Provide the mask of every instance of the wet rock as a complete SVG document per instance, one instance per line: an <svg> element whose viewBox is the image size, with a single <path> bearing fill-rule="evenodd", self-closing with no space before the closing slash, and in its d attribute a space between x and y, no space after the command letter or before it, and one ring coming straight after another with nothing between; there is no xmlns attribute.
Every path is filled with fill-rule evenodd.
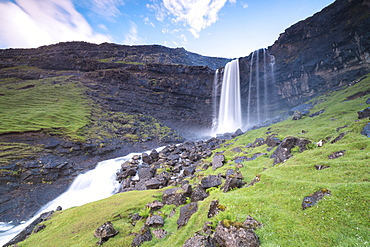
<svg viewBox="0 0 370 247"><path fill-rule="evenodd" d="M119 233L119 232L114 229L113 224L109 221L100 226L96 229L94 235L96 238L100 238L100 240L96 243L100 245L101 245L105 242L110 238L113 237Z"/></svg>
<svg viewBox="0 0 370 247"><path fill-rule="evenodd" d="M258 247L260 244L259 237L255 234L253 230L247 229L241 224L234 224L237 222L232 222L225 220L220 222L217 226L213 235L213 239L216 245L216 246L231 247Z"/></svg>
<svg viewBox="0 0 370 247"><path fill-rule="evenodd" d="M197 202L191 202L180 208L180 215L178 221L177 219L178 228L182 228L181 227L186 225L191 216L198 210L198 206Z"/></svg>
<svg viewBox="0 0 370 247"><path fill-rule="evenodd" d="M202 157L202 156L196 153L193 153L189 155L189 160L195 162L201 159Z"/></svg>
<svg viewBox="0 0 370 247"><path fill-rule="evenodd" d="M220 154L216 155L215 155L212 160L212 170L216 170L218 168L223 166L224 165L225 157L224 155Z"/></svg>
<svg viewBox="0 0 370 247"><path fill-rule="evenodd" d="M40 223L47 220L52 215L54 211L50 211L42 214L29 225L12 239L7 243L4 245L3 246L3 247L15 245L15 244L24 240L30 235L35 227Z"/></svg>
<svg viewBox="0 0 370 247"><path fill-rule="evenodd" d="M154 162L154 160L150 155L146 153L142 153L142 161L148 164L150 164Z"/></svg>
<svg viewBox="0 0 370 247"><path fill-rule="evenodd" d="M309 196L304 197L302 204L302 209L304 210L309 207L311 207L317 204L318 201L322 199L325 195L331 195L331 191L330 191L326 189L322 189L318 191L317 191Z"/></svg>
<svg viewBox="0 0 370 247"><path fill-rule="evenodd" d="M234 138L243 134L243 131L240 129L238 129L235 133L230 136L233 138Z"/></svg>
<svg viewBox="0 0 370 247"><path fill-rule="evenodd" d="M346 150L340 150L342 151L338 151L333 153L328 156L329 159L335 159L343 156L344 155Z"/></svg>
<svg viewBox="0 0 370 247"><path fill-rule="evenodd" d="M293 120L298 120L302 118L305 114L302 113L298 111L295 111L293 115L293 119L292 117Z"/></svg>
<svg viewBox="0 0 370 247"><path fill-rule="evenodd" d="M157 150L153 149L149 155L151 155L149 156L153 158L151 159L157 160L159 158L159 154L158 154Z"/></svg>
<svg viewBox="0 0 370 247"><path fill-rule="evenodd" d="M141 181L146 181L152 178L155 174L155 169L143 167L144 168L140 168L137 173L138 173L139 179Z"/></svg>
<svg viewBox="0 0 370 247"><path fill-rule="evenodd" d="M158 189L164 186L164 181L161 181L157 178L153 178L145 182L146 189Z"/></svg>
<svg viewBox="0 0 370 247"><path fill-rule="evenodd" d="M222 178L216 175L209 175L209 176L202 178L201 182L201 186L205 189L211 188L212 187L216 187L222 184Z"/></svg>
<svg viewBox="0 0 370 247"><path fill-rule="evenodd" d="M154 216L149 216L146 221L145 224L146 225L150 227L158 228L163 226L164 224L164 220L162 216L156 215L152 215Z"/></svg>
<svg viewBox="0 0 370 247"><path fill-rule="evenodd" d="M195 233L194 236L186 240L184 244L183 243L183 247L218 247L213 243L213 239L209 236L205 236L198 233Z"/></svg>
<svg viewBox="0 0 370 247"><path fill-rule="evenodd" d="M370 107L369 107L365 109L357 112L358 114L358 119L362 119L370 117Z"/></svg>
<svg viewBox="0 0 370 247"><path fill-rule="evenodd" d="M202 201L209 196L209 195L202 186L198 185L193 191L190 198L192 203L193 202Z"/></svg>
<svg viewBox="0 0 370 247"><path fill-rule="evenodd" d="M156 229L152 231L153 235L158 239L162 239L162 238L166 237L167 233L164 229Z"/></svg>
<svg viewBox="0 0 370 247"><path fill-rule="evenodd" d="M271 135L266 138L266 142L267 146L272 147L278 146L279 145L281 141L277 138L275 136L277 135Z"/></svg>
<svg viewBox="0 0 370 247"><path fill-rule="evenodd" d="M192 166L184 168L183 174L186 176L190 176L194 174L195 172L196 166Z"/></svg>
<svg viewBox="0 0 370 247"><path fill-rule="evenodd" d="M139 246L143 243L147 241L151 241L152 239L152 235L149 227L145 226L143 226L143 227L134 239L131 245L135 247L135 246Z"/></svg>
<svg viewBox="0 0 370 247"><path fill-rule="evenodd" d="M313 166L317 169L315 170L320 170L325 169L330 167L331 166L321 165L315 165Z"/></svg>

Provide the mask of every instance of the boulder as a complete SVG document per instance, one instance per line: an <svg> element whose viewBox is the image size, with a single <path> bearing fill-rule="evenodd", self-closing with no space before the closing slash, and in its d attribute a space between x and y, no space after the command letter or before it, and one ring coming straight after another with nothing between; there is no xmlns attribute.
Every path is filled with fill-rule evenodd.
<svg viewBox="0 0 370 247"><path fill-rule="evenodd" d="M213 200L210 205L209 210L207 216L209 218L211 218L215 216L220 212L218 211L223 211L227 208L223 207L225 206L219 205L219 201L217 200Z"/></svg>
<svg viewBox="0 0 370 247"><path fill-rule="evenodd" d="M164 186L164 181L161 181L157 178L153 178L145 182L146 189L158 189Z"/></svg>
<svg viewBox="0 0 370 247"><path fill-rule="evenodd" d="M306 145L310 143L311 143L311 141L294 137L287 137L282 141L270 157L270 158L274 158L274 165L285 162L288 159L292 156L290 152L291 150L294 146L298 146L299 147L299 151L302 152L307 149Z"/></svg>
<svg viewBox="0 0 370 247"><path fill-rule="evenodd" d="M197 202L191 202L180 208L180 215L178 221L177 219L178 228L182 228L181 227L186 225L191 216L198 210L198 206Z"/></svg>
<svg viewBox="0 0 370 247"><path fill-rule="evenodd" d="M222 188L224 193L225 193L233 189L237 188L241 188L244 184L243 180L237 177L231 176L227 176L224 186Z"/></svg>
<svg viewBox="0 0 370 247"><path fill-rule="evenodd" d="M152 231L153 235L158 239L162 239L162 238L166 237L167 233L168 232L163 229L156 229Z"/></svg>
<svg viewBox="0 0 370 247"><path fill-rule="evenodd" d="M215 155L212 160L212 170L216 170L218 168L223 166L224 165L225 157L224 155L220 154L216 155Z"/></svg>
<svg viewBox="0 0 370 247"><path fill-rule="evenodd" d="M296 106L290 109L289 114L295 114L293 113L297 111L303 114L308 114L310 109L314 108L313 107L313 105L309 104L302 104L297 106Z"/></svg>
<svg viewBox="0 0 370 247"><path fill-rule="evenodd" d="M33 230L33 233L36 233L46 228L46 225L42 224L37 225Z"/></svg>
<svg viewBox="0 0 370 247"><path fill-rule="evenodd" d="M143 243L147 241L151 241L152 239L152 235L149 227L145 226L143 226L139 233L136 236L131 244L131 245L135 247L135 246L139 246Z"/></svg>
<svg viewBox="0 0 370 247"><path fill-rule="evenodd" d="M152 215L154 216L149 216L146 221L145 224L146 226L151 227L158 228L163 226L164 224L164 220L162 216L156 215Z"/></svg>
<svg viewBox="0 0 370 247"><path fill-rule="evenodd" d="M173 188L165 190L163 194L162 195L162 202L165 204L169 204L167 205L173 204L177 206L184 204L185 204L186 200L187 197L191 197L192 190L190 185L187 184L187 185L182 186L182 188Z"/></svg>
<svg viewBox="0 0 370 247"><path fill-rule="evenodd" d="M183 247L218 247L213 243L213 239L209 236L205 236L198 233L195 233L194 236L186 240L184 244L183 243Z"/></svg>
<svg viewBox="0 0 370 247"><path fill-rule="evenodd" d="M142 153L142 161L148 164L150 164L154 162L154 160L150 155L146 153Z"/></svg>
<svg viewBox="0 0 370 247"><path fill-rule="evenodd" d="M370 117L370 107L369 107L365 109L357 112L358 114L358 119L362 119Z"/></svg>
<svg viewBox="0 0 370 247"><path fill-rule="evenodd" d="M212 187L216 187L222 184L222 180L220 176L214 175L209 175L209 176L202 178L201 182L201 186L205 189L211 188Z"/></svg>
<svg viewBox="0 0 370 247"><path fill-rule="evenodd" d="M262 227L263 225L263 224L254 219L252 216L247 216L246 220L243 223L244 226L248 229L256 230L257 229Z"/></svg>
<svg viewBox="0 0 370 247"><path fill-rule="evenodd" d="M156 200L151 203L146 204L146 207L149 207L151 210L151 212L156 211L162 208L165 205L161 202Z"/></svg>
<svg viewBox="0 0 370 247"><path fill-rule="evenodd" d="M252 181L245 187L249 187L252 186L258 182L260 181L260 176L262 175L259 174L257 175L256 176L253 180L252 178Z"/></svg>
<svg viewBox="0 0 370 247"><path fill-rule="evenodd" d="M225 220L220 222L217 226L213 235L213 239L216 246L231 247L258 247L260 244L259 237L255 234L253 230L247 229L241 223L237 222L232 222Z"/></svg>
<svg viewBox="0 0 370 247"><path fill-rule="evenodd" d="M234 138L243 134L243 131L240 129L238 129L235 133L230 136L233 138Z"/></svg>
<svg viewBox="0 0 370 247"><path fill-rule="evenodd" d="M366 135L364 136L370 137L370 123L367 123L361 132L362 135Z"/></svg>
<svg viewBox="0 0 370 247"><path fill-rule="evenodd" d="M311 207L317 204L318 201L322 199L325 195L331 195L331 191L330 191L327 189L322 189L318 191L317 191L309 196L304 197L302 204L302 209L304 210L309 207Z"/></svg>
<svg viewBox="0 0 370 247"><path fill-rule="evenodd" d="M100 226L96 229L94 235L96 238L100 238L100 240L96 243L100 245L101 245L105 242L110 238L113 237L119 233L119 232L114 229L113 224L109 221Z"/></svg>
<svg viewBox="0 0 370 247"><path fill-rule="evenodd" d="M331 166L321 165L315 165L313 166L317 169L315 170L320 170L325 169L330 167Z"/></svg>
<svg viewBox="0 0 370 247"><path fill-rule="evenodd" d="M343 156L344 155L346 150L340 150L342 151L338 151L333 153L328 156L329 159L335 159Z"/></svg>
<svg viewBox="0 0 370 247"><path fill-rule="evenodd" d="M275 136L277 135L271 135L266 138L266 142L267 146L272 147L278 146L279 145L281 141L277 138Z"/></svg>
<svg viewBox="0 0 370 247"><path fill-rule="evenodd" d="M209 195L202 186L198 185L193 191L190 198L192 203L193 202L202 201L209 196Z"/></svg>

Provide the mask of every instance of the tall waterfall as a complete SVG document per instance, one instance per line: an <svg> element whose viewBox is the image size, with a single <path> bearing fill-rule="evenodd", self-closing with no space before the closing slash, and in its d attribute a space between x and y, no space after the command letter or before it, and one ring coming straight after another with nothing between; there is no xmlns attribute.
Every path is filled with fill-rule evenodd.
<svg viewBox="0 0 370 247"><path fill-rule="evenodd" d="M222 83L221 96L219 108L218 124L217 129L217 133L235 132L237 129L242 127L241 101L240 98L240 86L239 65L239 61L240 60L236 59L226 64Z"/></svg>

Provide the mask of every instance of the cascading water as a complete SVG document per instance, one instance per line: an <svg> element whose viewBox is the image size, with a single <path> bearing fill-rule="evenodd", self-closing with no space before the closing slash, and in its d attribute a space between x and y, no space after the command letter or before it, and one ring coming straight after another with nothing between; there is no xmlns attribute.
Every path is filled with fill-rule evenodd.
<svg viewBox="0 0 370 247"><path fill-rule="evenodd" d="M218 86L218 81L219 71L220 70L216 69L214 77L213 88L212 95L213 113L212 128L212 132L216 132L215 131L217 127L217 116L218 104L217 100Z"/></svg>
<svg viewBox="0 0 370 247"><path fill-rule="evenodd" d="M239 65L239 61L240 60L236 59L226 64L222 83L221 96L219 108L218 124L217 129L217 133L235 132L237 129L242 127L242 121L240 93L240 86Z"/></svg>
<svg viewBox="0 0 370 247"><path fill-rule="evenodd" d="M140 153L132 153L126 156L103 161L97 164L96 168L78 176L71 185L68 190L55 199L45 205L37 212L33 218L29 219L26 223L13 227L9 224L3 223L8 229L4 228L4 232L0 233L0 246L4 245L40 216L42 213L54 210L59 206L65 209L86 204L88 203L106 198L118 192L119 184L116 178L116 173L120 168L122 163L129 160L134 155ZM163 148L158 148L157 151L161 150Z"/></svg>

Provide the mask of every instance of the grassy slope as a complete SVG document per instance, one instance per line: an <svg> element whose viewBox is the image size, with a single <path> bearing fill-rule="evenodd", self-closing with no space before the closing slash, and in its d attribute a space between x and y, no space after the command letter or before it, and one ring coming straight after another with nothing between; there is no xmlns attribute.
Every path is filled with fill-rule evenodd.
<svg viewBox="0 0 370 247"><path fill-rule="evenodd" d="M199 204L198 212L193 215L186 226L178 230L176 223L179 213L179 208L173 217L165 219L164 229L169 233L166 238L145 243L141 246L182 246L185 240L201 229L204 222L210 220L215 223L223 219L243 221L249 214L264 224L257 232L263 246L370 246L370 211L368 206L370 201L370 168L370 139L360 134L368 119L357 120L357 112L368 107L365 103L367 95L348 102L345 98L361 91L370 90L370 77L341 91L331 92L311 101L317 103L311 113L325 108L325 113L312 118L306 117L296 122L290 119L266 128L251 131L228 142L228 146L214 151L216 152L224 150L228 163L214 172L210 169L198 173L193 182L198 182L197 178L211 174L223 173L227 168L236 168L232 158L242 155L252 156L257 152L268 153L252 161L245 162L240 170L248 184L257 174L261 174L261 181L252 187L243 188L224 193L215 188L209 197ZM135 228L129 224L127 214L140 211L147 202L155 200L148 195L161 192L142 191L118 194L110 198L83 206L66 210L46 222L48 227L39 233L33 235L18 246L62 246L66 243L70 246L94 246L96 241L93 236L95 229L107 220L112 220L115 227L120 230L120 234L108 241L104 246L130 246L133 237L128 235L133 232L138 232L143 222L139 222ZM266 151L266 145L256 148L245 148L246 144L252 142L258 137L266 138L268 130L282 138L289 136L303 137L315 142L321 139L333 139L343 132L347 132L343 139L333 144L329 142L319 148L313 147L302 153L295 152L293 157L284 163L273 166L273 160L269 158L273 151ZM303 198L322 188L330 189L332 195L326 197L313 207L302 211L301 205ZM217 198L227 209L211 219L206 218L210 202ZM336 159L328 159L328 155L338 150L346 150L345 156ZM313 166L317 164L331 166L323 170L316 170ZM243 148L243 153L236 153L230 150L236 147ZM171 207L167 206L161 211L164 215L168 214ZM113 217L119 213L124 218L120 219ZM336 128L349 125L337 132ZM78 227L78 232L74 233L73 226ZM211 157L203 162L211 162ZM307 131L302 135L302 130Z"/></svg>

